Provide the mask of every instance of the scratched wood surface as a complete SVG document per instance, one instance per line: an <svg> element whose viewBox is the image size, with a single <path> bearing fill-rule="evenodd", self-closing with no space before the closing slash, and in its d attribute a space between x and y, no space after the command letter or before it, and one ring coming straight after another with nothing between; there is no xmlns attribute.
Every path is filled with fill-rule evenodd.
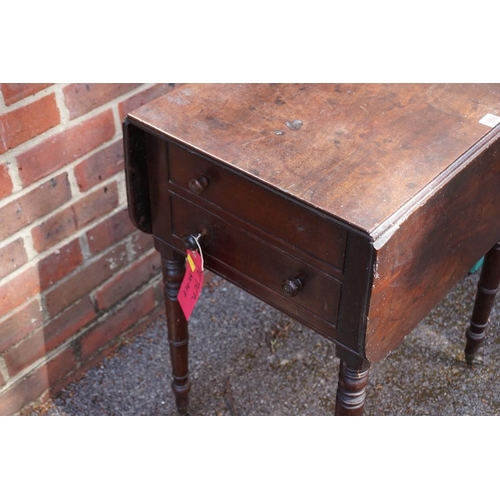
<svg viewBox="0 0 500 500"><path fill-rule="evenodd" d="M362 232L347 231L346 259L340 304L338 332L330 333L306 317L299 319L370 361L376 362L391 352L500 237L500 127L493 128L479 122L488 114L500 115L500 84L338 85L313 84L211 85L186 85L131 113L128 122L231 166L254 179L341 220ZM155 235L170 243L172 229L164 207L175 182L169 183L166 168L169 163L166 143L155 139L145 148L149 156L150 191L141 203L152 219ZM277 215L260 217L255 195L226 200L214 191L199 200L202 207L210 201L235 212L248 222L245 230L258 231L248 225L253 223L268 231L277 225ZM292 223L281 236L292 247L280 249L299 259L304 259L305 243L297 237ZM225 276L280 308L278 296L264 296L256 281L246 282L226 271ZM180 176L183 186L197 164L193 159L177 161L174 153L171 168L185 168L186 172L173 172L173 182ZM131 135L139 141L133 161L138 177L146 175L139 129ZM310 215L306 229L324 234L319 217ZM224 189L229 195L253 188L245 177L239 178L238 189ZM325 258L328 247L317 249L316 257ZM311 245L316 245L319 238L309 238ZM184 214L183 221L193 218ZM340 249L335 255L344 257ZM269 195L270 204L276 195Z"/></svg>
<svg viewBox="0 0 500 500"><path fill-rule="evenodd" d="M372 362L380 360L397 346L472 267L500 238L500 140L484 150L470 163L440 189L436 191L402 223L385 245L375 251L375 265L365 341L365 356Z"/></svg>
<svg viewBox="0 0 500 500"><path fill-rule="evenodd" d="M132 120L167 134L205 154L222 161L252 176L377 237L393 222L389 218L412 202L413 198L465 153L481 138L493 132L491 128L478 122L488 113L500 115L500 85L492 84L340 84L336 85L326 84L188 84L131 113Z"/></svg>

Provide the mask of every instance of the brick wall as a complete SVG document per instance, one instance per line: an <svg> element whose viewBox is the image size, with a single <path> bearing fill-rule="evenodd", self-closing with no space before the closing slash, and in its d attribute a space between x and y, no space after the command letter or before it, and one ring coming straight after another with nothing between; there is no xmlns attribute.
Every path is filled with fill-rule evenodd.
<svg viewBox="0 0 500 500"><path fill-rule="evenodd" d="M130 223L126 209L121 122L126 114L140 105L174 88L174 84L0 84L0 415L16 414L33 402L47 399L114 350L125 338L154 317L162 308L159 259L153 248L151 237L138 232Z"/></svg>

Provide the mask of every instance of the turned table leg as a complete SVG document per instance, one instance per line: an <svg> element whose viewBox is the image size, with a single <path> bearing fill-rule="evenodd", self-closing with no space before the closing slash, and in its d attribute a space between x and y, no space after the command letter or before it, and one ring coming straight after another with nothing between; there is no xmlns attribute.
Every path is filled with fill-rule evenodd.
<svg viewBox="0 0 500 500"><path fill-rule="evenodd" d="M173 251L162 251L162 267L168 332L173 378L172 388L174 393L177 409L180 414L187 414L188 410L188 395L190 388L190 384L188 376L188 328L186 319L177 299L177 295L185 272L185 259L184 255Z"/></svg>
<svg viewBox="0 0 500 500"><path fill-rule="evenodd" d="M335 415L340 416L363 416L365 399L365 392L368 379L370 364L366 361L359 359L349 359L345 360L341 359L339 374L339 380L336 399Z"/></svg>
<svg viewBox="0 0 500 500"><path fill-rule="evenodd" d="M468 366L481 363L481 357L476 355L479 348L485 337L485 331L494 302L500 283L500 241L486 254L480 276L470 325L466 332L466 340L465 355Z"/></svg>

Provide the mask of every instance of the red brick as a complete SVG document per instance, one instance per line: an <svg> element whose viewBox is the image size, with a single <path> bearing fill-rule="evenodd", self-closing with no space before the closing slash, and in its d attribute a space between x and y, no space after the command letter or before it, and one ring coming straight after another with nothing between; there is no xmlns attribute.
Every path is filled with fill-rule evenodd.
<svg viewBox="0 0 500 500"><path fill-rule="evenodd" d="M0 209L0 239L3 239L13 234L37 219L49 213L68 201L71 197L71 191L67 174L62 173L13 201Z"/></svg>
<svg viewBox="0 0 500 500"><path fill-rule="evenodd" d="M164 295L164 284L162 280L160 280L153 285L154 292L157 299L157 303L162 304L162 306L161 310L163 311Z"/></svg>
<svg viewBox="0 0 500 500"><path fill-rule="evenodd" d="M6 276L27 262L27 255L24 247L24 243L22 239L17 239L8 245L0 249L0 279Z"/></svg>
<svg viewBox="0 0 500 500"><path fill-rule="evenodd" d="M103 188L88 195L71 206L53 215L37 226L32 229L33 244L37 251L41 252L47 249L73 234L78 229L99 217L101 217L115 209L118 205L118 192L116 182L112 182Z"/></svg>
<svg viewBox="0 0 500 500"><path fill-rule="evenodd" d="M79 241L80 240L76 239L41 260L38 266L40 281L40 286L43 291L75 270L82 262L83 258Z"/></svg>
<svg viewBox="0 0 500 500"><path fill-rule="evenodd" d="M0 83L0 88L3 94L5 103L8 106L24 98L34 94L48 87L53 84L47 83Z"/></svg>
<svg viewBox="0 0 500 500"><path fill-rule="evenodd" d="M90 292L112 276L118 271L127 265L127 257L125 244L121 244L111 250L103 255L98 259L90 264L84 263L84 267L80 268L75 274L46 294L46 306L52 318L61 311L75 302L80 298Z"/></svg>
<svg viewBox="0 0 500 500"><path fill-rule="evenodd" d="M82 359L78 368L68 377L64 379L63 384L56 384L55 389L57 389L59 385L61 390L66 385L74 381L78 380L88 372L88 370L100 365L105 358L112 355L129 339L143 332L144 328L158 317L162 312L162 308L157 307L148 313L139 320L134 327L127 330L124 334L122 333L106 345L106 347L96 352L90 352L88 356Z"/></svg>
<svg viewBox="0 0 500 500"><path fill-rule="evenodd" d="M96 316L94 305L88 296L84 296L81 300L74 304L55 319L44 326L43 331L44 329L45 344L48 352L53 349L94 320Z"/></svg>
<svg viewBox="0 0 500 500"><path fill-rule="evenodd" d="M13 309L21 305L35 295L40 292L38 273L36 267L33 267L28 269L19 275L0 286L0 317L5 315Z"/></svg>
<svg viewBox="0 0 500 500"><path fill-rule="evenodd" d="M106 345L122 334L149 313L155 309L156 306L153 289L148 288L141 294L128 303L123 307L87 333L81 340L81 351L83 356L87 357Z"/></svg>
<svg viewBox="0 0 500 500"><path fill-rule="evenodd" d="M131 222L127 208L113 215L86 233L88 244L90 250L94 255L113 245L132 233L135 229Z"/></svg>
<svg viewBox="0 0 500 500"><path fill-rule="evenodd" d="M75 216L73 207L67 207L67 208L57 213L50 217L42 223L32 229L32 234L34 247L38 252L42 252L73 234L76 230Z"/></svg>
<svg viewBox="0 0 500 500"><path fill-rule="evenodd" d="M60 118L54 94L51 94L23 107L17 109L0 116L0 154L25 142L39 135L60 123Z"/></svg>
<svg viewBox="0 0 500 500"><path fill-rule="evenodd" d="M109 344L104 349L92 354L92 357L87 357L82 359L80 364L76 371L72 373L69 377L64 380L64 386L60 385L60 389L63 389L65 385L77 381L86 375L90 369L100 365L105 358L114 354L119 348L123 342L121 338L117 338L116 341Z"/></svg>
<svg viewBox="0 0 500 500"><path fill-rule="evenodd" d="M13 189L13 186L11 178L8 172L7 165L0 164L0 199L4 198L12 193Z"/></svg>
<svg viewBox="0 0 500 500"><path fill-rule="evenodd" d="M95 319L96 315L92 303L88 297L85 297L35 333L7 351L4 355L4 360L7 366L10 376L13 376L39 359L43 358L47 352L48 353L54 349Z"/></svg>
<svg viewBox="0 0 500 500"><path fill-rule="evenodd" d="M23 379L4 393L0 395L0 416L13 415L17 413L27 405L35 401L42 396L45 392L53 387L57 386L60 380L77 367L77 360L70 346L60 353L48 363L42 366L29 376Z"/></svg>
<svg viewBox="0 0 500 500"><path fill-rule="evenodd" d="M144 332L148 325L157 319L160 315L164 314L163 306L157 306L144 315L134 324L133 328L126 329L124 334L122 332L113 340L107 344L105 348L95 352L89 351L88 356L87 356L81 360L81 365L75 373L75 378L80 377L90 369L100 364L103 359L114 354L120 346L124 344L128 340ZM111 322L113 320L109 318Z"/></svg>
<svg viewBox="0 0 500 500"><path fill-rule="evenodd" d="M161 270L161 264L159 254L155 252L134 263L130 268L124 269L121 273L117 274L98 291L96 293L97 304L100 310L106 310L139 288L144 284L154 277L158 275Z"/></svg>
<svg viewBox="0 0 500 500"><path fill-rule="evenodd" d="M38 300L32 300L23 308L7 319L3 318L0 322L0 353L14 345L37 329L43 325L43 312Z"/></svg>
<svg viewBox="0 0 500 500"><path fill-rule="evenodd" d="M107 110L100 114L49 138L24 153L20 154L17 159L20 176L24 186L28 185L75 160L110 140L115 135L115 128L112 110Z"/></svg>
<svg viewBox="0 0 500 500"><path fill-rule="evenodd" d="M66 105L70 111L70 119L76 118L102 105L139 86L141 84L127 83L118 83L114 84L108 83L75 83L67 86L63 89Z"/></svg>
<svg viewBox="0 0 500 500"><path fill-rule="evenodd" d="M142 255L146 253L154 247L154 242L153 237L149 234L137 231L132 237L132 252L136 255Z"/></svg>
<svg viewBox="0 0 500 500"><path fill-rule="evenodd" d="M4 360L6 363L10 377L16 374L21 370L44 356L46 352L44 344L44 334L43 329L40 329L32 335L25 339L19 344L17 346L10 349L4 354Z"/></svg>
<svg viewBox="0 0 500 500"><path fill-rule="evenodd" d="M174 84L158 84L134 95L119 104L119 113L122 122L126 115L141 106L167 93L182 84Z"/></svg>
<svg viewBox="0 0 500 500"><path fill-rule="evenodd" d="M111 355L128 339L133 337L141 332L144 328L164 312L162 307L156 307L140 319L133 328L129 328L126 332L107 344L106 347L96 352L92 352L88 357L82 359L75 369L71 369L74 365L70 365L70 370L56 381L51 383L50 388L50 392L46 391L39 397L34 400L38 403L45 401L50 397L54 398L67 385L80 379L92 368L101 364L103 359ZM23 411L27 410L31 413L29 410L30 403L23 406Z"/></svg>
<svg viewBox="0 0 500 500"><path fill-rule="evenodd" d="M81 191L87 191L87 190L117 173L123 171L124 163L123 142L120 140L91 156L82 162L75 166L74 170L78 185Z"/></svg>
<svg viewBox="0 0 500 500"><path fill-rule="evenodd" d="M115 209L118 205L119 200L118 195L118 190L116 181L114 181L88 195L73 205L75 215L76 227L80 228L84 226L97 218L101 217Z"/></svg>

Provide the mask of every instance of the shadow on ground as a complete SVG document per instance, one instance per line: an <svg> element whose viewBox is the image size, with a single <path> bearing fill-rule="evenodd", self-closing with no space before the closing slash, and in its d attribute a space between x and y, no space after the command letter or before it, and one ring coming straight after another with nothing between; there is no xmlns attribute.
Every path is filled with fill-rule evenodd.
<svg viewBox="0 0 500 500"><path fill-rule="evenodd" d="M197 415L333 415L338 368L334 345L286 316L219 278L214 278L205 289L190 322L191 414ZM499 306L494 308L483 349L484 365L473 370L466 366L463 353L464 335L472 308L478 274L466 277L403 342L390 356L373 367L367 391L366 415L500 415L500 363ZM170 388L170 365L164 317L160 317L139 336L85 376L62 391L57 398L33 409L32 415L175 415L175 407Z"/></svg>

